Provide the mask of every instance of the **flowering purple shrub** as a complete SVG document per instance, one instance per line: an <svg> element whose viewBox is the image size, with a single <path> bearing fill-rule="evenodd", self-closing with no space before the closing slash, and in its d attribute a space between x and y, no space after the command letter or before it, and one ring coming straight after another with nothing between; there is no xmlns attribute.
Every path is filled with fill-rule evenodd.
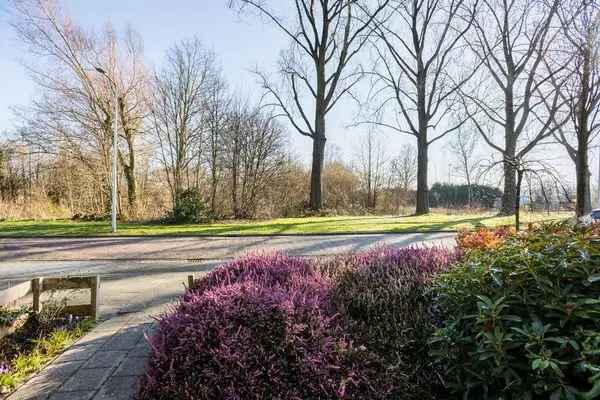
<svg viewBox="0 0 600 400"><path fill-rule="evenodd" d="M206 276L196 281L189 294L200 294L208 290L221 286L237 283L251 282L266 287L276 287L291 288L297 285L305 285L309 283L317 283L322 281L323 276L315 272L308 261L298 258L293 258L280 253L270 253L266 254L254 253L247 256L222 265L217 268ZM189 296L185 296L186 302Z"/></svg>
<svg viewBox="0 0 600 400"><path fill-rule="evenodd" d="M391 373L392 384L396 389L397 395L405 399L417 399L436 398L435 372L428 363L426 347L428 340L435 328L436 316L428 285L434 275L445 270L460 256L456 251L439 248L400 248L380 247L361 254L334 258L328 261L322 268L328 271L337 270L335 279L337 283L333 289L335 303L340 313L349 321L350 329L357 342L379 355L384 365L393 366Z"/></svg>
<svg viewBox="0 0 600 400"><path fill-rule="evenodd" d="M157 333L150 339L151 355L139 399L340 399L361 397L377 398L369 384L369 355L354 347L338 318L329 305L331 284L306 261L279 255L252 256L229 263L210 273L190 290L172 312L159 319Z"/></svg>
<svg viewBox="0 0 600 400"><path fill-rule="evenodd" d="M380 248L363 254L334 258L320 264L279 254L249 256L223 265L196 282L171 312L158 319L158 331L149 339L152 351L138 399L231 399L379 399L396 398L402 390L411 389L411 375L397 366L398 359L382 356L385 349L404 350L417 347L400 339L409 325L401 317L417 319L416 310L427 308L416 300L409 304L407 293L421 293L421 287L436 271L444 269L454 256L452 252L420 249L400 250ZM395 343L386 346L385 337L375 332L383 327ZM404 399L417 398L411 393L402 393ZM419 305L415 310L408 310L408 304ZM399 324L395 332L389 325L393 323ZM342 272L332 273L337 266ZM410 338L418 336L407 331ZM381 319L392 317L389 323ZM372 332L368 324L375 326Z"/></svg>

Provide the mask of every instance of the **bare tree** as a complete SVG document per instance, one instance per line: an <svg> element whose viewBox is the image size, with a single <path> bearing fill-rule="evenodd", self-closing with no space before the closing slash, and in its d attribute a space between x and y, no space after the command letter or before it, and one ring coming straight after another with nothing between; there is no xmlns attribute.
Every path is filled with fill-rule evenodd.
<svg viewBox="0 0 600 400"><path fill-rule="evenodd" d="M568 63L568 67L566 71L567 81L561 89L557 79L551 80L566 103L567 112L570 116L569 124L559 126L554 135L558 142L564 146L570 158L576 166L576 214L579 218L591 211L591 192L590 185L589 146L600 133L600 8L596 1L589 0L570 0L562 3L559 12L563 33L563 45L561 61Z"/></svg>
<svg viewBox="0 0 600 400"><path fill-rule="evenodd" d="M197 39L183 41L170 49L167 53L165 67L155 75L151 110L153 131L160 152L159 159L164 169L172 200L173 207L177 208L180 193L188 188L197 186L198 178L194 178L190 181L190 171L197 174L197 166L203 147L204 122L206 118L207 94L215 70L213 53L205 50Z"/></svg>
<svg viewBox="0 0 600 400"><path fill-rule="evenodd" d="M232 207L234 218L250 218L255 216L257 211L259 194L267 189L277 174L281 173L286 158L284 153L285 139L284 131L275 121L271 115L267 114L260 107L250 108L245 104L237 102L232 107L229 117L229 127L224 136L224 164L229 176Z"/></svg>
<svg viewBox="0 0 600 400"><path fill-rule="evenodd" d="M354 70L349 71L351 62L363 47L372 29L374 19L383 11L390 0L376 0L372 1L358 0L295 0L288 2L293 10L292 22L287 23L285 19L278 16L265 0L230 0L230 4L240 4L258 11L282 31L291 41L291 48L282 54L281 69L284 87L289 92L289 96L280 88L270 82L265 74L259 74L264 88L273 99L273 103L289 121L299 133L310 138L313 142L310 188L310 207L318 211L322 205L322 189L321 180L326 139L326 117L339 101L360 80L360 75Z"/></svg>
<svg viewBox="0 0 600 400"><path fill-rule="evenodd" d="M544 71L542 60L550 56L551 48L558 32L553 26L560 0L552 0L546 3L535 0L481 0L482 7L474 23L473 35L467 42L474 55L485 67L484 83L491 82L489 86L478 82L479 93L471 94L463 93L467 112L487 144L502 155L504 183L501 214L514 215L517 192L516 166L541 142L551 136L557 128L553 123L562 104L558 90L550 90L540 96L540 89L547 85L552 76L557 76L563 67ZM502 143L494 139L494 134L497 130L502 132ZM550 106L548 112L543 114L544 97ZM487 129L481 118L492 123L492 129Z"/></svg>
<svg viewBox="0 0 600 400"><path fill-rule="evenodd" d="M515 228L519 231L521 222L521 195L522 185L524 180L531 185L534 181L539 185L547 203L547 193L552 190L551 184L553 185L557 194L562 192L570 203L568 192L562 182L561 174L551 163L545 160L530 158L519 159L508 161L515 172L515 202L512 206L512 211L511 215L515 215ZM485 165L482 165L482 176L492 171L500 164L504 165L508 162L504 159L499 161L491 161ZM532 196L530 194L530 202Z"/></svg>
<svg viewBox="0 0 600 400"><path fill-rule="evenodd" d="M464 120L449 125L447 119L457 108L457 92L475 72L463 73L456 62L464 36L470 28L476 11L477 1L463 0L398 0L392 2L392 14L376 24L377 39L373 47L376 54L377 64L373 71L374 87L369 103L379 99L378 105L373 114L377 117L368 122L389 128L397 132L414 136L417 140L418 166L416 214L429 213L428 183L428 151L431 144L462 126ZM392 121L381 118L389 104L394 109Z"/></svg>
<svg viewBox="0 0 600 400"><path fill-rule="evenodd" d="M371 129L362 144L361 142L358 158L358 167L365 196L365 202L364 204L367 209L375 209L377 205L378 195L385 182L385 177L387 162L387 157L382 142L375 137L376 133Z"/></svg>
<svg viewBox="0 0 600 400"><path fill-rule="evenodd" d="M464 127L458 129L452 140L449 144L449 147L454 154L458 164L456 170L461 177L465 179L467 185L468 195L468 207L472 208L472 185L474 176L480 162L475 156L475 151L478 144L479 134L477 131L469 130Z"/></svg>
<svg viewBox="0 0 600 400"><path fill-rule="evenodd" d="M217 198L219 185L222 179L223 165L222 167L223 136L227 128L232 100L227 88L227 84L220 71L214 78L208 90L207 99L206 130L206 141L207 151L204 158L208 169L210 182L210 210L212 215L216 216L220 214L220 209L217 204Z"/></svg>
<svg viewBox="0 0 600 400"><path fill-rule="evenodd" d="M114 91L119 98L120 126L119 158L128 187L128 202L130 207L135 207L136 197L135 164L136 140L143 128L142 120L146 114L146 76L142 60L142 45L140 37L129 28L121 39L109 26L101 35L88 34L75 24L54 0L11 0L14 29L32 57L26 68L42 94L35 99L31 107L16 111L22 121L22 138L38 151L54 154L66 152L83 163L99 180L99 186L106 195L108 191L110 171L110 150L112 146L112 129L114 118ZM109 81L93 70L100 66L107 74Z"/></svg>
<svg viewBox="0 0 600 400"><path fill-rule="evenodd" d="M397 156L390 161L390 186L394 187L396 191L396 209L399 210L402 196L406 196L411 188L416 183L417 177L417 154L415 148L409 144L404 144L401 148Z"/></svg>
<svg viewBox="0 0 600 400"><path fill-rule="evenodd" d="M541 187L541 189L545 197L546 189L545 184L549 181L557 187L562 185L558 171L546 162L539 160L519 160L514 166L516 173L516 194L514 207L515 223L516 230L520 230L520 210L522 183L524 178L535 179Z"/></svg>

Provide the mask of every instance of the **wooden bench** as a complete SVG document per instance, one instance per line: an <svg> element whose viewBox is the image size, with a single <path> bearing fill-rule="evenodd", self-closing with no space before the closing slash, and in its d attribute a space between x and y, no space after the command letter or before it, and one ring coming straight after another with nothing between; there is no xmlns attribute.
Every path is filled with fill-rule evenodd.
<svg viewBox="0 0 600 400"><path fill-rule="evenodd" d="M66 314L72 314L85 316L89 316L95 320L98 318L98 300L100 284L100 276L91 276L89 277L76 277L54 278L36 278L31 281L31 286L33 294L33 311L40 312L42 306L40 298L43 292L51 290L62 290L85 289L90 289L90 304L78 305L69 305L64 308L63 312Z"/></svg>

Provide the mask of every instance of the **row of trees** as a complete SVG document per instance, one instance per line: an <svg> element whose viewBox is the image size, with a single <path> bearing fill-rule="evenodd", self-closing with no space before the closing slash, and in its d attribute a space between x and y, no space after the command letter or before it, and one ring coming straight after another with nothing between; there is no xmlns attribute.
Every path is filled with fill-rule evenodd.
<svg viewBox="0 0 600 400"><path fill-rule="evenodd" d="M109 25L98 34L78 27L54 0L10 0L15 31L32 56L26 66L40 93L31 105L15 110L20 120L19 138L29 152L69 167L70 185L88 191L86 207L104 211L109 205L113 125L119 127L118 150L119 174L123 191L121 210L133 216L146 199L150 176L165 181L173 209L178 207L181 193L202 188L211 215L220 216L225 208L235 217L255 216L259 203L273 200L268 187L296 166L287 148L282 120L313 143L307 207L318 212L323 206L322 178L325 159L326 127L330 113L346 97L359 101L361 111L351 123L367 128L369 132L354 168L359 174L366 209L376 209L378 189L386 186L408 193L409 181L416 180L416 213L428 213L430 205L428 175L430 146L449 136L468 189L470 205L475 171L485 167L472 156L479 136L498 156L485 159L486 169L502 165L504 186L501 210L503 214L513 214L523 179L542 178L536 151L551 140L563 144L577 168L577 215L590 210L588 148L600 129L597 119L600 97L598 45L599 12L592 0L510 0L295 0L285 3L262 0L233 0L228 3L237 10L256 10L290 39L290 47L281 54L279 81L260 71L256 73L269 101L248 101L230 91L213 54L196 40L184 40L169 50L162 68L153 72L144 63L142 39L132 28L119 35ZM374 136L379 128L414 137L417 151L399 149L399 158L386 160Z"/></svg>
<svg viewBox="0 0 600 400"><path fill-rule="evenodd" d="M196 184L196 160L182 168L178 192L173 191L175 167L167 169L160 165L153 168L144 162L138 168L138 217L148 219L161 219L169 215L175 216L188 212L190 194L199 193L206 201L203 215L228 216L239 218L289 216L302 215L306 209L306 200L309 194L307 182L310 175L309 171L299 163L288 157L282 157L272 169L273 173L258 180L258 185L245 161L240 164L241 168L225 164L220 168L214 212L210 208L210 173L200 177L200 185ZM53 157L32 154L27 148L6 142L0 149L0 217L40 218L74 216L78 218L100 218L105 210L93 181L77 162L64 155ZM373 135L368 135L349 164L333 153L325 157L323 172L323 206L328 212L345 214L380 213L411 213L416 199L417 155L414 146L406 145L393 158ZM474 171L471 184L436 183L431 188L431 207L461 210L466 208L493 209L503 193L495 187L482 184L480 171ZM569 207L569 197L553 182L545 182L542 186L536 181L529 180L525 183L528 208L538 211L564 209ZM120 186L121 193L119 209L124 213L127 208L126 184L124 179ZM157 150L167 156L171 149ZM233 184L235 174L239 174L237 186ZM221 158L224 163L235 158Z"/></svg>
<svg viewBox="0 0 600 400"><path fill-rule="evenodd" d="M252 217L256 213L258 197L281 172L286 159L284 131L271 114L266 113L260 106L248 104L228 93L226 84L215 62L213 53L205 51L197 39L180 43L168 52L166 65L153 79L150 111L153 137L160 152L159 158L164 169L174 208L178 208L179 194L191 188L200 188L203 175L207 174L210 188L209 199L211 215L217 215L218 188L225 174L228 181L228 188L234 218Z"/></svg>
<svg viewBox="0 0 600 400"><path fill-rule="evenodd" d="M134 217L148 193L141 193L149 176L157 171L169 191L173 209L178 208L181 194L200 187L209 187L207 195L208 213L218 217L225 209L224 200L230 203L233 216L240 218L254 215L267 186L278 174L282 174L287 153L284 131L269 110L230 92L213 53L205 49L198 40L184 40L168 51L162 69L152 73L144 63L142 38L129 28L121 36L108 25L100 34L80 28L53 0L16 0L11 2L14 28L31 55L26 66L39 92L32 104L15 110L19 120L19 140L31 154L43 154L48 167L59 168L63 165L75 167L75 171L66 171L70 181L79 182L80 194L91 190L92 196L78 196L75 208L102 214L110 205L111 159L113 128L118 128L118 157L120 188L124 190L120 211ZM66 183L62 187L72 203L71 185Z"/></svg>
<svg viewBox="0 0 600 400"><path fill-rule="evenodd" d="M416 137L418 170L416 210L418 214L429 212L428 178L429 146L469 123L500 158L489 163L502 165L504 186L501 213L514 214L523 172L532 170L527 166L535 160L535 150L548 141L557 141L565 146L577 169L577 214L582 215L590 209L588 147L598 131L597 115L600 96L598 45L599 9L594 0L409 0L293 0L290 9L282 9L267 0L236 0L229 4L258 11L289 37L291 46L281 57L281 84L275 84L259 72L264 88L284 115L299 133L313 139L310 207L321 208L320 176L326 138L326 123L328 114L340 99L358 86L361 78L370 77L368 96L361 100L366 112L358 121ZM361 66L369 55L372 62L369 69Z"/></svg>

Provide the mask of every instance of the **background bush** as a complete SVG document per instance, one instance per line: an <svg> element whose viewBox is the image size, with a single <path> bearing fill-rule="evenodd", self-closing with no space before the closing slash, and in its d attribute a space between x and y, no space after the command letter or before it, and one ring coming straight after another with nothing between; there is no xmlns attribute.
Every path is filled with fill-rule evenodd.
<svg viewBox="0 0 600 400"><path fill-rule="evenodd" d="M177 194L177 200L173 208L172 215L172 222L179 223L199 223L206 222L209 218L207 208L204 202L202 195L198 189L191 188L183 191Z"/></svg>
<svg viewBox="0 0 600 400"><path fill-rule="evenodd" d="M436 280L437 300L446 318L445 326L437 331L432 343L432 354L445 369L449 382L456 394L466 399L594 399L600 396L600 247L589 238L589 231L577 231L564 225L534 227L528 232L508 238L493 251L469 250L463 262Z"/></svg>

